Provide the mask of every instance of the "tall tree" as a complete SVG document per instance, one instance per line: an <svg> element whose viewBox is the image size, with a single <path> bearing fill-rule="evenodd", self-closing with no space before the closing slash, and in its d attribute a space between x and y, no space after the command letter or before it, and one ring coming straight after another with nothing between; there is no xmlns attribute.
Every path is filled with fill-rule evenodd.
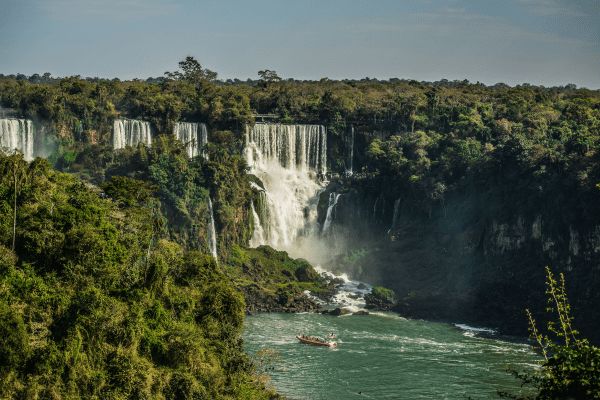
<svg viewBox="0 0 600 400"><path fill-rule="evenodd" d="M266 88L267 87L272 83L278 82L282 80L282 78L278 76L278 74L273 70L266 69L264 70L258 71L259 80L261 85L262 86Z"/></svg>
<svg viewBox="0 0 600 400"><path fill-rule="evenodd" d="M186 58L178 63L180 71L170 72L165 72L165 76L172 79L181 80L186 80L195 83L201 81L213 81L217 79L217 73L208 69L202 67L202 66L198 60L191 56L187 56Z"/></svg>

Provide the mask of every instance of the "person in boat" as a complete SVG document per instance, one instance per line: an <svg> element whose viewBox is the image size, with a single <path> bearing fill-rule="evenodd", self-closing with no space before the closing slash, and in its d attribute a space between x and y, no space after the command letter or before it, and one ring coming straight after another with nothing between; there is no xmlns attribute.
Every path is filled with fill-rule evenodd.
<svg viewBox="0 0 600 400"><path fill-rule="evenodd" d="M328 336L329 339L333 339L337 337L336 336L334 332L331 332Z"/></svg>

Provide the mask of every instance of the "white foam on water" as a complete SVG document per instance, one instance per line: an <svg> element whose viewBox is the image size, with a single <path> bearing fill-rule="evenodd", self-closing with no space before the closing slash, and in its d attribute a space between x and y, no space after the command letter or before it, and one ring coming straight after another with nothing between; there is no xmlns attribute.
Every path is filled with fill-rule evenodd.
<svg viewBox="0 0 600 400"><path fill-rule="evenodd" d="M343 283L336 288L337 292L332 299L332 304L338 306L348 309L352 313L365 310L365 306L366 304L364 296L371 292L372 287L370 285L350 279L346 273L344 273L337 275L335 273L326 270L319 265L314 268L317 272L328 279L337 279L342 281Z"/></svg>
<svg viewBox="0 0 600 400"><path fill-rule="evenodd" d="M463 335L472 337L477 335L478 334L482 333L493 334L497 334L496 330L490 328L482 327L476 327L470 326L466 324L461 324L455 323L454 326L464 331L465 331Z"/></svg>

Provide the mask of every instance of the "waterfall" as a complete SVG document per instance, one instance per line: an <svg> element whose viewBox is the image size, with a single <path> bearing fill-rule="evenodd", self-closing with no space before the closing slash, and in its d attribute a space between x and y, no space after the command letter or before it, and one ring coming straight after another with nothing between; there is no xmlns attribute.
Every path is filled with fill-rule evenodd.
<svg viewBox="0 0 600 400"><path fill-rule="evenodd" d="M208 141L207 129L205 123L175 122L173 135L186 146L189 157L193 158L201 154L206 158L206 153L203 149Z"/></svg>
<svg viewBox="0 0 600 400"><path fill-rule="evenodd" d="M151 131L149 122L129 119L115 119L113 126L113 149L120 149L129 146L134 147L141 143L151 147L152 141Z"/></svg>
<svg viewBox="0 0 600 400"><path fill-rule="evenodd" d="M393 213L392 222L387 234L390 234L392 230L396 228L397 219L398 217L399 207L401 200L401 198L399 198L395 200L393 208Z"/></svg>
<svg viewBox="0 0 600 400"><path fill-rule="evenodd" d="M257 232L251 245L267 244L279 249L286 250L292 254L299 255L299 240L314 231L318 233L316 226L318 195L322 189L322 179L326 172L327 155L326 150L326 129L321 125L290 125L262 123L246 127L246 143L245 154L251 172L262 181L264 188L259 191L263 204L258 205L257 215L259 224L255 224L255 229L262 229L262 236Z"/></svg>
<svg viewBox="0 0 600 400"><path fill-rule="evenodd" d="M325 220L323 226L322 232L323 234L327 232L330 228L331 224L333 220L333 213L337 204L338 201L341 194L336 194L335 192L331 192L329 198L329 202Z"/></svg>
<svg viewBox="0 0 600 400"><path fill-rule="evenodd" d="M208 222L207 230L208 246L211 254L216 261L217 259L217 237L215 225L213 209L212 202L211 198L209 196L208 200L209 224Z"/></svg>
<svg viewBox="0 0 600 400"><path fill-rule="evenodd" d="M348 160L347 162L345 174L349 177L353 175L353 166L354 144L354 127L355 126L351 125L350 130L350 137L348 141Z"/></svg>
<svg viewBox="0 0 600 400"><path fill-rule="evenodd" d="M251 210L253 218L254 228L253 235L249 243L250 247L257 247L265 242L265 233L261 223L260 218L254 207L254 202L251 202Z"/></svg>
<svg viewBox="0 0 600 400"><path fill-rule="evenodd" d="M327 151L326 146L326 131L323 125L289 125L260 123L251 128L247 127L246 132L247 155L251 165L256 161L260 162L263 158L269 161L276 161L284 168L291 170L313 171L323 176L326 172ZM254 160L257 155L260 160Z"/></svg>
<svg viewBox="0 0 600 400"><path fill-rule="evenodd" d="M0 150L7 150L8 152L19 151L24 155L24 160L31 161L34 157L34 148L33 125L31 120L9 118L7 119L0 119Z"/></svg>

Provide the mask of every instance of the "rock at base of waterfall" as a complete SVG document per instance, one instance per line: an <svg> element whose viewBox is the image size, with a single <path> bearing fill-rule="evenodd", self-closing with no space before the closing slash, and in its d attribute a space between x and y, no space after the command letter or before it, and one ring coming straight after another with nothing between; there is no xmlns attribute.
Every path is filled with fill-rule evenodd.
<svg viewBox="0 0 600 400"><path fill-rule="evenodd" d="M372 289L371 293L369 293L364 296L366 304L366 308L368 309L384 311L390 311L395 308L396 302L396 296L393 290L378 286L377 286Z"/></svg>
<svg viewBox="0 0 600 400"><path fill-rule="evenodd" d="M352 312L350 309L346 308L341 308L337 307L337 308L328 311L324 311L323 314L331 315L332 316L339 316L351 314Z"/></svg>
<svg viewBox="0 0 600 400"><path fill-rule="evenodd" d="M310 282L318 280L320 276L311 265L307 262L306 264L301 266L297 268L294 274L298 281L303 282Z"/></svg>

